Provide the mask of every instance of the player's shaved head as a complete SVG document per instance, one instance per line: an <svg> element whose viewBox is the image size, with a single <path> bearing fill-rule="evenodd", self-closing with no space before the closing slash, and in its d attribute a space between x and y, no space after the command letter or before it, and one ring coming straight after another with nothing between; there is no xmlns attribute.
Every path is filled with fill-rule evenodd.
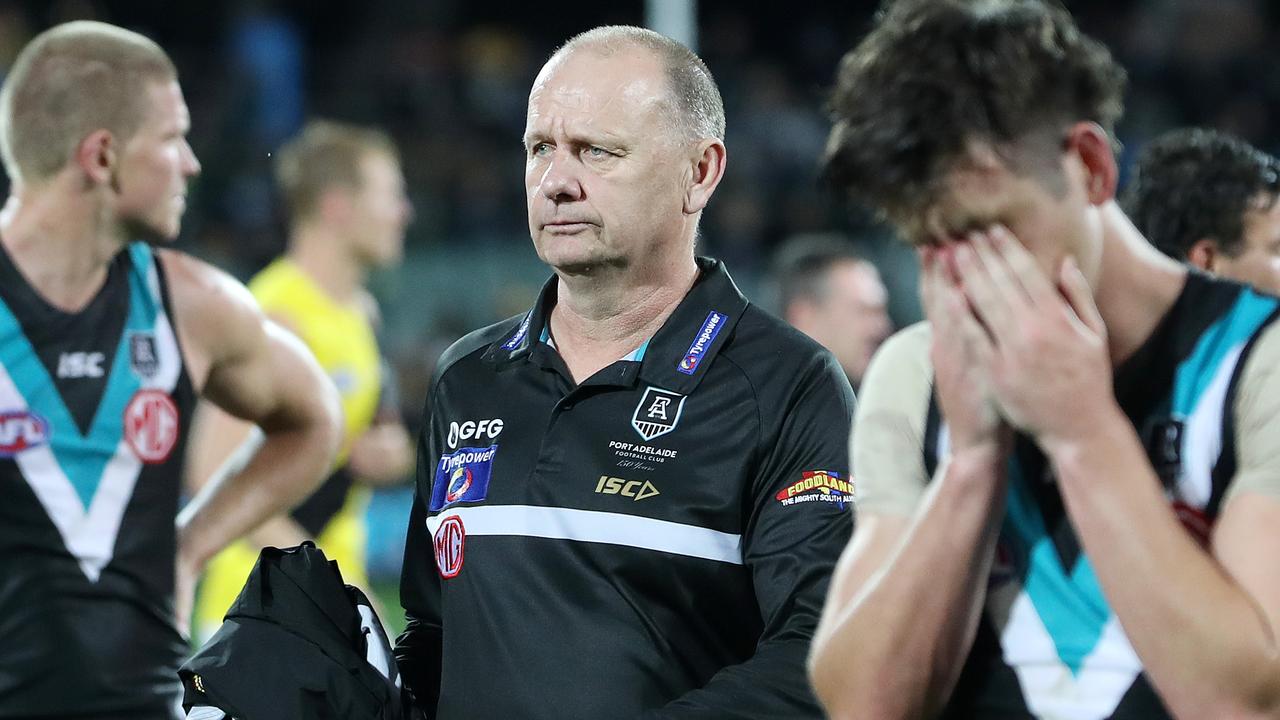
<svg viewBox="0 0 1280 720"><path fill-rule="evenodd" d="M8 175L17 183L32 183L48 179L64 167L81 141L94 130L107 129L122 146L139 128L150 107L149 85L176 80L177 72L170 58L156 43L140 34L101 22L77 21L59 25L38 35L19 54L0 92L0 149Z"/></svg>

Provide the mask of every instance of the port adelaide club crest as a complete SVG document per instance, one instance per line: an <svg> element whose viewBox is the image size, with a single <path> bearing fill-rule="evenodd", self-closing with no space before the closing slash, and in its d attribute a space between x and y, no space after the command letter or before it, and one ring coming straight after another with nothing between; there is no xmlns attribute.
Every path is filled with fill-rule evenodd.
<svg viewBox="0 0 1280 720"><path fill-rule="evenodd" d="M644 440L648 441L670 432L676 428L686 399L684 395L654 387L648 387L634 411L631 423L633 427Z"/></svg>

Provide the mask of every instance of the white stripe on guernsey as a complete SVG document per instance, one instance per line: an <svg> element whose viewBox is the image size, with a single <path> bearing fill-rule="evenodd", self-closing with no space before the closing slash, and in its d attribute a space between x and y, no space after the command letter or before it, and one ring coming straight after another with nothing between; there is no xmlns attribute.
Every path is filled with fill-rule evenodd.
<svg viewBox="0 0 1280 720"><path fill-rule="evenodd" d="M191 709L186 715L186 720L223 720L227 717L224 711L211 706L195 705Z"/></svg>
<svg viewBox="0 0 1280 720"><path fill-rule="evenodd" d="M86 512L71 482L57 461L51 447L47 444L20 452L13 458L57 528L68 550L78 561L83 572L92 583L98 580L102 570L112 559L120 525L143 465L125 440L121 438L112 457L104 467L102 477ZM175 337L160 298L158 279L154 263L147 274L157 311L154 326L154 336L157 343L158 367L153 376L142 380L139 389L153 389L171 393L177 383L181 368L181 359ZM0 407L28 410L27 404L5 369L0 365Z"/></svg>
<svg viewBox="0 0 1280 720"><path fill-rule="evenodd" d="M1198 509L1203 509L1208 505L1212 492L1212 471L1222 452L1222 424L1227 390L1245 344L1241 342L1226 353L1211 380L1189 415L1185 420L1182 455L1182 473L1178 481L1178 496L1186 503Z"/></svg>
<svg viewBox="0 0 1280 720"><path fill-rule="evenodd" d="M1001 639L1005 663L1015 670L1027 706L1033 715L1044 720L1101 720L1110 717L1141 671L1141 664L1114 615L1109 618L1093 651L1083 659L1078 675L1073 676L1068 667L1060 661L1053 641L1028 595L1019 591L1011 606Z"/></svg>
<svg viewBox="0 0 1280 720"><path fill-rule="evenodd" d="M495 535L535 537L619 545L705 559L739 565L743 564L740 536L696 526L625 514L552 507L517 505L493 505L452 508L426 520L432 537L446 517L457 516L462 520L466 536Z"/></svg>

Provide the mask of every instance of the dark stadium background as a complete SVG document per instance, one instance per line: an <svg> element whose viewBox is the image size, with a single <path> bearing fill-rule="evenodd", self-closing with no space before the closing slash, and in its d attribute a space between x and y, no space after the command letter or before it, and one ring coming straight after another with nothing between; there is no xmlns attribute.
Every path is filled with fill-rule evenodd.
<svg viewBox="0 0 1280 720"><path fill-rule="evenodd" d="M174 56L193 116L191 141L205 168L195 183L179 246L246 278L284 247L279 206L271 190L269 154L311 115L381 125L399 142L415 211L402 265L373 279L384 313L383 346L399 374L406 418L417 423L434 359L457 335L523 310L548 274L533 254L524 224L521 137L528 87L543 61L559 41L601 23L645 24L644 1L487 2L483 0L309 1L32 0L0 3L0 73L32 34L62 20L93 17L145 32ZM754 2L703 0L697 6L698 48L721 86L727 111L729 162L726 177L703 221L702 252L724 258L745 291L768 305L768 284L763 278L772 249L790 233L845 231L879 264L893 292L892 313L900 325L918 317L912 256L854 207L817 186L816 162L828 129L821 106L839 57L865 27L876 2ZM1274 153L1280 149L1280 3L1273 0L1092 0L1067 3L1085 30L1107 43L1131 74L1126 116L1120 131L1126 164L1147 139L1168 128L1196 123L1232 131ZM379 494L371 510L370 571L390 593L398 574L408 488Z"/></svg>

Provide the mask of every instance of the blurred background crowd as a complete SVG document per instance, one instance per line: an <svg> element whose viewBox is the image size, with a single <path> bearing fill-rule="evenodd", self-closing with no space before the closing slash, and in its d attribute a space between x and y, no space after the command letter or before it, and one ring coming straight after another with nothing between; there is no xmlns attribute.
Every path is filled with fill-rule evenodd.
<svg viewBox="0 0 1280 720"><path fill-rule="evenodd" d="M383 127L399 147L413 210L402 263L372 279L382 310L381 344L399 379L406 421L415 428L435 359L446 346L466 331L524 311L549 273L532 252L525 221L521 139L528 88L541 65L557 44L578 32L600 24L645 24L645 1L562 0L552 3L469 0L183 0L0 0L0 74L31 35L57 22L81 18L101 19L146 33L175 58L193 118L190 140L205 169L194 182L179 247L246 279L284 249L283 210L271 181L272 154L312 116ZM839 59L865 28L878 3L865 0L789 3L731 0L698 1L696 47L721 85L728 120L726 177L703 220L700 253L723 258L747 295L769 307L776 293L767 274L777 248L791 235L834 232L846 235L878 268L889 290L889 313L898 327L918 319L913 255L853 203L821 186L817 165L829 127L822 107ZM1230 131L1274 154L1280 147L1280 4L1271 0L1069 0L1067 4L1084 30L1107 44L1131 74L1126 114L1119 130L1125 168L1145 141L1172 127L1202 125ZM370 571L374 581L396 582L410 490L406 487L381 492L370 509Z"/></svg>

